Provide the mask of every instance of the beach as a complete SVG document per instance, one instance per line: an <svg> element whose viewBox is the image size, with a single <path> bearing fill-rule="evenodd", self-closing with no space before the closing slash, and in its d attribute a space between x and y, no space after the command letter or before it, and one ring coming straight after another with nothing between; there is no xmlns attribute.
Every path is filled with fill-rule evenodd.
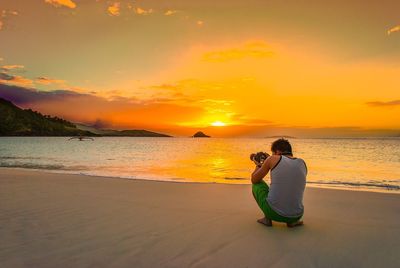
<svg viewBox="0 0 400 268"><path fill-rule="evenodd" d="M151 181L50 173L17 169L0 168L0 267L400 267L398 255L400 251L400 194L312 188L307 187L304 200L305 209L304 226L291 229L280 223L275 223L271 229L255 222L262 215L251 194L251 185L218 184L212 183L186 183Z"/></svg>

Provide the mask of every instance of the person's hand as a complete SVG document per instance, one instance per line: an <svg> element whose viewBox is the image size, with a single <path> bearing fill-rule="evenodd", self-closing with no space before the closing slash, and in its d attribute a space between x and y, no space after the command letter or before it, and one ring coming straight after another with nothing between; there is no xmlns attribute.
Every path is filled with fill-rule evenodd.
<svg viewBox="0 0 400 268"><path fill-rule="evenodd" d="M254 162L256 166L260 168L262 164L257 161L254 159L253 158L253 162Z"/></svg>

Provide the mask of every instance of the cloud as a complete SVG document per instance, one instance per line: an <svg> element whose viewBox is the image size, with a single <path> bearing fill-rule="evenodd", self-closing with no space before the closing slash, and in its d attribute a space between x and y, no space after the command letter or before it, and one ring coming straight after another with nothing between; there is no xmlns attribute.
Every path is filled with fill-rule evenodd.
<svg viewBox="0 0 400 268"><path fill-rule="evenodd" d="M400 31L400 25L396 25L398 26L393 27L387 31L387 34L390 35L395 32L396 32Z"/></svg>
<svg viewBox="0 0 400 268"><path fill-rule="evenodd" d="M146 9L139 7L135 7L135 6L131 4L127 4L127 8L130 10L133 10L135 14L140 15L147 15L155 12L154 11L152 8L146 10ZM172 11L170 12L174 12L170 14L167 15L171 15L176 12Z"/></svg>
<svg viewBox="0 0 400 268"><path fill-rule="evenodd" d="M163 15L170 16L178 12L177 10L168 10L163 13L165 14Z"/></svg>
<svg viewBox="0 0 400 268"><path fill-rule="evenodd" d="M233 112L229 114L230 121L235 125L252 126L264 126L277 127L278 125L271 121L266 119L260 118L250 117L244 114L236 113Z"/></svg>
<svg viewBox="0 0 400 268"><path fill-rule="evenodd" d="M68 97L72 95L76 95L76 92L62 90L47 92L49 91L38 91L35 89L12 85L6 85L0 83L0 97L8 100L19 106L23 106L43 101L52 101Z"/></svg>
<svg viewBox="0 0 400 268"><path fill-rule="evenodd" d="M21 69L25 68L24 65L5 65L1 67L3 70L8 71L17 69Z"/></svg>
<svg viewBox="0 0 400 268"><path fill-rule="evenodd" d="M24 65L4 65L0 67L0 83L1 83L24 86L30 86L34 83L33 82L32 80L18 75L9 74L10 71L12 71L20 69L24 69Z"/></svg>
<svg viewBox="0 0 400 268"><path fill-rule="evenodd" d="M29 86L30 86L34 83L33 82L32 80L21 76L15 75L11 75L5 72L0 72L0 83L2 83L10 85Z"/></svg>
<svg viewBox="0 0 400 268"><path fill-rule="evenodd" d="M155 85L150 87L150 88L157 89L172 90L178 90L182 89L177 85L169 84L163 84L159 85Z"/></svg>
<svg viewBox="0 0 400 268"><path fill-rule="evenodd" d="M223 50L206 52L203 56L203 61L214 62L224 62L246 58L265 58L270 57L274 54L265 43L260 41L252 42L247 43L240 47L234 48L230 48Z"/></svg>
<svg viewBox="0 0 400 268"><path fill-rule="evenodd" d="M107 10L109 14L109 15L114 16L119 16L120 14L120 3L118 2L114 2L111 6L109 6Z"/></svg>
<svg viewBox="0 0 400 268"><path fill-rule="evenodd" d="M54 84L57 89L70 90L78 92L83 92L88 91L85 89L71 86L67 84L67 81L59 79L51 78L44 76L37 77L33 79L28 78L18 75L13 74L21 71L20 70L25 68L25 65L20 65L14 64L16 65L6 65L0 66L0 83L11 85L15 85L25 87L30 87L35 84L36 86L41 85L49 86Z"/></svg>
<svg viewBox="0 0 400 268"><path fill-rule="evenodd" d="M59 84L65 84L66 81L64 80L54 79L46 77L38 77L35 79L35 83L44 84L42 85Z"/></svg>
<svg viewBox="0 0 400 268"><path fill-rule="evenodd" d="M395 100L386 102L378 101L368 102L366 103L368 106L377 107L389 107L400 106L400 100Z"/></svg>
<svg viewBox="0 0 400 268"><path fill-rule="evenodd" d="M199 101L201 102L199 103L205 103L209 104L218 105L228 106L232 105L235 101L231 100L215 99L203 99Z"/></svg>
<svg viewBox="0 0 400 268"><path fill-rule="evenodd" d="M8 74L4 72L0 72L0 82L1 80L5 80L7 81L12 80L14 76Z"/></svg>
<svg viewBox="0 0 400 268"><path fill-rule="evenodd" d="M45 0L45 4L46 3L50 4L56 7L63 7L61 6L67 7L72 9L76 8L76 4L71 0Z"/></svg>
<svg viewBox="0 0 400 268"><path fill-rule="evenodd" d="M135 8L134 7L134 12L139 15L147 15L153 13L154 11L155 10L151 9L146 10L139 7Z"/></svg>

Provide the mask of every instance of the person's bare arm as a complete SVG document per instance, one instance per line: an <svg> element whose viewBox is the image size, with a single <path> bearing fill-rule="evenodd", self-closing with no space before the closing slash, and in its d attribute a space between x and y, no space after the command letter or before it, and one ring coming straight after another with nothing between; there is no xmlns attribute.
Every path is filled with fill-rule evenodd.
<svg viewBox="0 0 400 268"><path fill-rule="evenodd" d="M273 155L269 157L268 157L261 166L261 167L256 166L256 167L252 174L251 178L251 182L254 184L258 183L267 175L271 168L275 166L279 160L280 158L280 156Z"/></svg>

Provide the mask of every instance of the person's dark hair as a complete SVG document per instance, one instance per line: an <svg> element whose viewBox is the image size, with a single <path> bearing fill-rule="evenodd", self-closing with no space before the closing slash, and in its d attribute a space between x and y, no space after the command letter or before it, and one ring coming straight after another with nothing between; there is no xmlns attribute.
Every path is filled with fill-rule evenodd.
<svg viewBox="0 0 400 268"><path fill-rule="evenodd" d="M283 138L282 138L273 142L271 146L271 151L275 153L278 151L280 151L282 155L293 155L292 150L291 143L290 145L289 141Z"/></svg>

